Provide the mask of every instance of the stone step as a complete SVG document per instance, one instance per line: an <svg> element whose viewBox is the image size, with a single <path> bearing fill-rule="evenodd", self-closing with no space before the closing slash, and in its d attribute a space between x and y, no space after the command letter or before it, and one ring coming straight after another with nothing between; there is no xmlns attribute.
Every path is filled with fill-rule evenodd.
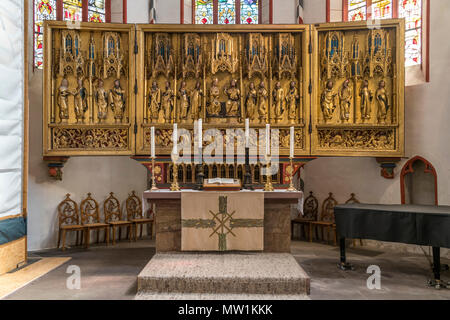
<svg viewBox="0 0 450 320"><path fill-rule="evenodd" d="M134 300L203 300L221 300L225 301L232 300L249 300L253 301L276 300L311 300L307 295L281 295L259 294L211 294L189 293L166 293L148 292L144 292L136 295Z"/></svg>
<svg viewBox="0 0 450 320"><path fill-rule="evenodd" d="M282 295L308 295L310 290L310 279L291 254L283 253L159 253L154 256L138 276L138 294L148 294L161 293L178 294L182 293L197 294Z"/></svg>

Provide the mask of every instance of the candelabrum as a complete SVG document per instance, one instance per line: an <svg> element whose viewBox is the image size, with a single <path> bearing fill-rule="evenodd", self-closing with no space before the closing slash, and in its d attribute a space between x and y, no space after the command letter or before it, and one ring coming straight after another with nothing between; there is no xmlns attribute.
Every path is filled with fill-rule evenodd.
<svg viewBox="0 0 450 320"><path fill-rule="evenodd" d="M266 182L264 187L264 191L268 191L269 192L274 191L273 185L272 184L271 165L271 157L270 155L266 155L265 157L266 167Z"/></svg>
<svg viewBox="0 0 450 320"><path fill-rule="evenodd" d="M204 174L202 162L202 156L201 158L202 152L202 148L199 148L199 156L198 163L196 166L196 182L195 186L194 186L196 190L202 190L203 188Z"/></svg>
<svg viewBox="0 0 450 320"><path fill-rule="evenodd" d="M172 191L179 191L180 189L178 182L178 166L177 162L179 157L178 154L172 154L173 168L173 180L170 189Z"/></svg>
<svg viewBox="0 0 450 320"><path fill-rule="evenodd" d="M294 187L293 180L294 168L293 163L293 159L294 158L290 157L290 172L289 179L290 181L289 188L286 190L290 192L297 191L299 191Z"/></svg>
<svg viewBox="0 0 450 320"><path fill-rule="evenodd" d="M249 190L254 190L254 189L251 182L251 171L249 163L249 149L247 146L245 149L245 172L244 179L243 188Z"/></svg>
<svg viewBox="0 0 450 320"><path fill-rule="evenodd" d="M152 157L152 186L151 191L155 191L159 190L156 185L155 170L155 157Z"/></svg>

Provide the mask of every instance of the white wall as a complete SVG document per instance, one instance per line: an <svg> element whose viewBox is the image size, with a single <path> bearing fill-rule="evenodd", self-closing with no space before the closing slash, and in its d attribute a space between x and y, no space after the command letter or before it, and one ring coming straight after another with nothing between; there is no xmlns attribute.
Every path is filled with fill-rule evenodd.
<svg viewBox="0 0 450 320"><path fill-rule="evenodd" d="M273 24L298 24L297 11L297 6L298 2L294 0L273 0Z"/></svg>
<svg viewBox="0 0 450 320"><path fill-rule="evenodd" d="M322 23L326 22L326 0L304 0L304 23L307 24Z"/></svg>
<svg viewBox="0 0 450 320"><path fill-rule="evenodd" d="M149 23L149 0L128 0L127 3L127 23ZM162 0L164 1L176 1L174 0ZM157 1L157 2L161 1L161 0Z"/></svg>
<svg viewBox="0 0 450 320"><path fill-rule="evenodd" d="M170 24L180 24L180 0L155 0L156 18L156 23L161 23L161 24L165 23Z"/></svg>
<svg viewBox="0 0 450 320"><path fill-rule="evenodd" d="M123 23L123 0L111 0L111 22L114 23Z"/></svg>

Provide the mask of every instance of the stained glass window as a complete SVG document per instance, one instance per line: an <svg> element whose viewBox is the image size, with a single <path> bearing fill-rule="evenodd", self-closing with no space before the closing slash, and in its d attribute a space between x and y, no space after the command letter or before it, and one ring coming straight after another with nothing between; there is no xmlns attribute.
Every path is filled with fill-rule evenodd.
<svg viewBox="0 0 450 320"><path fill-rule="evenodd" d="M34 2L34 64L36 68L42 69L43 65L43 24L44 20L56 20L56 0L39 0Z"/></svg>
<svg viewBox="0 0 450 320"><path fill-rule="evenodd" d="M258 0L241 0L240 17L241 24L257 24L258 22L259 15L258 8Z"/></svg>
<svg viewBox="0 0 450 320"><path fill-rule="evenodd" d="M422 46L422 41L421 37L422 31L422 0L399 0L399 18L405 18L406 29L405 40L405 65L409 66L421 64L422 60L421 50Z"/></svg>
<svg viewBox="0 0 450 320"><path fill-rule="evenodd" d="M63 3L63 20L68 21L82 21L82 0L64 0Z"/></svg>
<svg viewBox="0 0 450 320"><path fill-rule="evenodd" d="M197 0L195 3L195 23L198 24L212 24L213 22L213 0Z"/></svg>
<svg viewBox="0 0 450 320"><path fill-rule="evenodd" d="M367 10L366 0L349 0L348 3L348 21L359 21L366 20L366 8Z"/></svg>
<svg viewBox="0 0 450 320"><path fill-rule="evenodd" d="M236 19L235 18L235 0L219 0L218 3L218 23L221 24L234 24Z"/></svg>
<svg viewBox="0 0 450 320"><path fill-rule="evenodd" d="M374 0L372 3L372 18L375 19L389 19L393 17L392 14L392 0Z"/></svg>
<svg viewBox="0 0 450 320"><path fill-rule="evenodd" d="M105 0L89 0L88 13L88 21L91 22L105 22Z"/></svg>

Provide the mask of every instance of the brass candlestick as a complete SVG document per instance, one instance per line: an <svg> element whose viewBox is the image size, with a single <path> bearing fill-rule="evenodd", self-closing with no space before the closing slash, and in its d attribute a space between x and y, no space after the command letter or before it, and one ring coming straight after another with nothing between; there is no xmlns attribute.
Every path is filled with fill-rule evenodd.
<svg viewBox="0 0 450 320"><path fill-rule="evenodd" d="M156 185L155 172L155 157L152 157L152 186L151 191L155 191L159 190Z"/></svg>
<svg viewBox="0 0 450 320"><path fill-rule="evenodd" d="M266 172L267 170L266 177L266 183L264 187L264 191L270 192L274 191L274 189L272 183L272 176L270 171L271 165L271 156L267 155L265 156L266 164Z"/></svg>
<svg viewBox="0 0 450 320"><path fill-rule="evenodd" d="M294 187L293 182L293 174L294 172L293 159L294 158L290 157L290 167L291 169L289 178L290 180L289 188L286 190L290 192L299 191Z"/></svg>
<svg viewBox="0 0 450 320"><path fill-rule="evenodd" d="M178 166L177 162L178 158L178 155L174 154L172 154L173 168L173 180L170 189L172 191L179 191L180 189L178 182Z"/></svg>

